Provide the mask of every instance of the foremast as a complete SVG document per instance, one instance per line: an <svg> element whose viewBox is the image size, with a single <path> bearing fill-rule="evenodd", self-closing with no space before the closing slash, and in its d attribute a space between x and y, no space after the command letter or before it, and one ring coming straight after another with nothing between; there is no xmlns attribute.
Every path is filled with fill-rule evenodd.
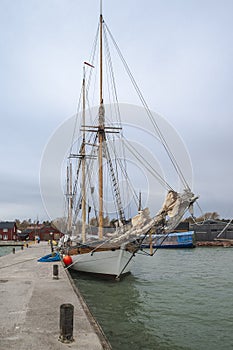
<svg viewBox="0 0 233 350"><path fill-rule="evenodd" d="M69 161L67 168L67 190L68 208L68 212L67 229L67 233L70 234L72 233L72 206L73 208L72 199L72 164L70 160Z"/></svg>

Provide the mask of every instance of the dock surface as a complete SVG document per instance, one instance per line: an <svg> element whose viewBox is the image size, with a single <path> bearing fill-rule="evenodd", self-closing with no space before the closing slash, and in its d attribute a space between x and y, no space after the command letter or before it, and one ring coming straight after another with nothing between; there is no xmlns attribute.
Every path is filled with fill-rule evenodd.
<svg viewBox="0 0 233 350"><path fill-rule="evenodd" d="M37 259L50 253L50 249L47 243L42 242L16 252L0 258L0 349L35 350L63 349L90 350L111 349L101 330L89 311L81 297L75 289L61 262L37 262ZM67 344L62 343L58 340L60 333L59 327L60 305L70 303L74 305L74 342ZM53 264L59 264L59 279L54 281L53 277Z"/></svg>

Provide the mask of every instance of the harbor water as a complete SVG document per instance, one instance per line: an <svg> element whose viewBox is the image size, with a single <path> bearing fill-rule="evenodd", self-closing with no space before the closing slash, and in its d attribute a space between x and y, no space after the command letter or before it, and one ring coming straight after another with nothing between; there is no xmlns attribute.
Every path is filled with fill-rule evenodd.
<svg viewBox="0 0 233 350"><path fill-rule="evenodd" d="M103 329L112 346L113 350L218 350L233 350L233 271L232 267L233 255L233 248L204 248L172 250L158 250L154 257L137 255L132 267L132 274L126 277L120 282L107 281L81 276L73 271L72 276L93 314ZM12 247L0 247L0 256L12 253ZM16 250L21 248L16 246Z"/></svg>
<svg viewBox="0 0 233 350"><path fill-rule="evenodd" d="M80 276L75 272L71 273L73 278L95 317L103 329L114 350L223 350L233 350L233 270L232 266L233 256L233 248L217 248L204 248L172 250L158 250L154 257L138 255L135 260L132 267L132 274L120 282L106 281Z"/></svg>
<svg viewBox="0 0 233 350"><path fill-rule="evenodd" d="M15 248L15 251L19 250L22 248L19 246L0 246L0 256L8 255L8 254L12 253L13 248Z"/></svg>

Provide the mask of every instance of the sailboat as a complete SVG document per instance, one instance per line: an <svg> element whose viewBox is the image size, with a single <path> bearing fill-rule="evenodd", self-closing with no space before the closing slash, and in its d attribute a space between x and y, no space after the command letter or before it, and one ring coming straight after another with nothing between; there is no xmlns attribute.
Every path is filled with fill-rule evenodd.
<svg viewBox="0 0 233 350"><path fill-rule="evenodd" d="M137 214L127 220L125 212L127 207L123 205L124 192L122 196L120 183L119 172L124 175L127 181L127 191L131 186L126 162L122 159L124 152L122 145L116 147L114 142L122 137L122 129L117 98L113 107L105 104L104 95L103 41L109 35L137 92L157 134L170 158L170 150L139 89L103 17L101 5L97 34L95 39L93 52L89 61L84 63L80 103L80 109L81 113L77 113L77 118L82 119L79 131L80 135L77 142L72 138L72 145L68 157L66 194L68 215L67 224L67 232L59 244L60 250L65 256L64 261L71 269L100 276L104 275L118 279L130 272L131 263L138 252L142 252L142 246L143 240L157 230L165 234L172 231L178 224L186 211L192 207L197 198L193 193L185 181L183 191L179 193L170 187L162 207L154 217L150 217L149 209L140 207ZM90 80L96 68L94 61L97 44L98 42L99 88L98 111L87 108ZM104 213L104 206L110 207L113 201L116 211L115 228L109 228L105 229L104 224L106 217ZM116 93L115 82L108 42L105 46L107 52L108 66L112 80L112 89L114 96ZM106 176L108 172L110 179L112 196L115 200L104 199L108 196ZM91 210L96 214L95 225L90 225L89 215ZM92 124L88 125L86 119L87 113L91 113L95 116L90 118ZM117 117L115 121L109 122L113 109ZM172 162L179 173L180 169L172 156ZM116 156L116 148L121 149L121 156ZM153 256L153 248L151 243L149 255ZM94 234L98 228L98 239ZM77 219L81 211L81 221ZM75 170L72 162L76 161ZM160 176L160 181L166 182ZM127 145L125 139L123 144ZM76 152L73 150L75 144Z"/></svg>

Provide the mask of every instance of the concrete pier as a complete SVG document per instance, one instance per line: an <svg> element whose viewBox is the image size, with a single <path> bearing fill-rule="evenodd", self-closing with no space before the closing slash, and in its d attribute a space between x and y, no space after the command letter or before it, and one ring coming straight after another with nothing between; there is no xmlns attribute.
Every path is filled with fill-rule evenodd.
<svg viewBox="0 0 233 350"><path fill-rule="evenodd" d="M92 316L86 304L72 282L72 280L64 269L61 262L49 263L43 263L37 262L37 259L50 253L50 248L47 243L43 243L33 245L21 251L0 258L0 349L35 350L47 350L64 349L89 350L112 349L98 324ZM74 340L71 344L65 344L59 341L59 325L60 305L70 302L74 307L74 330L73 334ZM59 279L53 279L53 264L59 264Z"/></svg>

